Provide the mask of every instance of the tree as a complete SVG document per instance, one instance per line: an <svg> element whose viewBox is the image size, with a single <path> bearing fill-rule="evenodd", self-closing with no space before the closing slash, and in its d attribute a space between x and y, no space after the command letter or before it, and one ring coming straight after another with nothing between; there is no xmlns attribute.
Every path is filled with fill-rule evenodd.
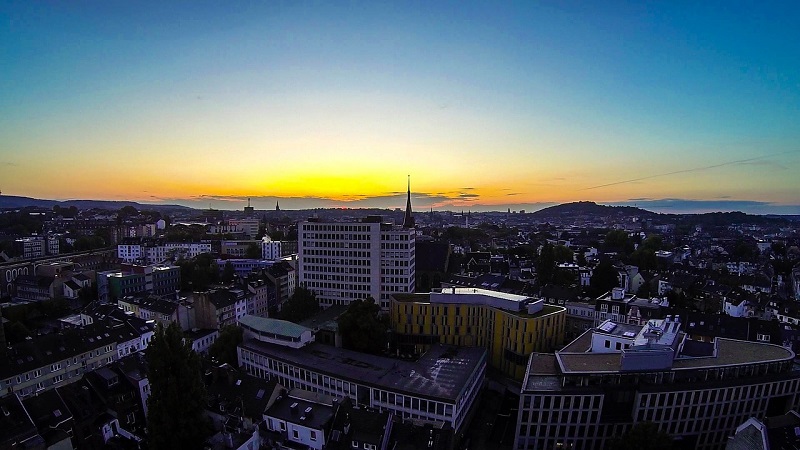
<svg viewBox="0 0 800 450"><path fill-rule="evenodd" d="M251 259L260 259L262 255L261 248L257 245L258 244L252 243L247 246L245 257Z"/></svg>
<svg viewBox="0 0 800 450"><path fill-rule="evenodd" d="M118 214L119 214L123 216L134 216L139 214L139 212L134 206L130 205L126 205L119 210Z"/></svg>
<svg viewBox="0 0 800 450"><path fill-rule="evenodd" d="M227 261L223 267L223 271L221 277L221 281L224 283L229 283L233 281L235 277L235 270L231 262Z"/></svg>
<svg viewBox="0 0 800 450"><path fill-rule="evenodd" d="M622 436L611 441L609 450L638 450L642 449L655 450L671 450L673 447L673 441L670 435L660 430L657 424L650 422L642 422L636 424L626 433Z"/></svg>
<svg viewBox="0 0 800 450"><path fill-rule="evenodd" d="M238 361L237 346L243 342L243 328L233 325L227 325L220 330L218 338L214 342L209 349L209 355L216 359L220 364L227 363L235 367L239 366Z"/></svg>
<svg viewBox="0 0 800 450"><path fill-rule="evenodd" d="M206 391L202 378L202 370L199 357L192 349L189 341L184 341L182 331L174 322L166 328L160 323L145 353L148 366L148 377L151 391L148 400L147 430L149 443L148 448L152 450L169 449L192 449L203 448L203 443L210 434L210 428L205 417Z"/></svg>
<svg viewBox="0 0 800 450"><path fill-rule="evenodd" d="M629 241L628 233L623 230L611 230L606 235L604 243L606 251L615 251L623 253L630 253L633 249L633 243Z"/></svg>
<svg viewBox="0 0 800 450"><path fill-rule="evenodd" d="M554 257L556 263L562 263L566 262L571 263L574 261L574 254L570 249L563 245L558 245L553 249L553 253Z"/></svg>
<svg viewBox="0 0 800 450"><path fill-rule="evenodd" d="M279 315L281 319L293 322L299 322L314 315L319 311L319 304L313 292L302 287L297 287L293 295L282 307Z"/></svg>
<svg viewBox="0 0 800 450"><path fill-rule="evenodd" d="M386 347L387 338L386 334L388 328L386 322L379 317L380 308L371 297L365 300L356 300L350 303L347 310L340 316L337 322L343 342L343 347L362 352L377 354L381 353Z"/></svg>
<svg viewBox="0 0 800 450"><path fill-rule="evenodd" d="M549 243L545 243L541 249L537 266L537 272L538 280L542 286L551 282L555 272L556 267L554 247Z"/></svg>
<svg viewBox="0 0 800 450"><path fill-rule="evenodd" d="M590 281L590 286L594 296L599 296L615 287L619 287L618 271L614 268L612 264L606 261L601 261L593 271Z"/></svg>

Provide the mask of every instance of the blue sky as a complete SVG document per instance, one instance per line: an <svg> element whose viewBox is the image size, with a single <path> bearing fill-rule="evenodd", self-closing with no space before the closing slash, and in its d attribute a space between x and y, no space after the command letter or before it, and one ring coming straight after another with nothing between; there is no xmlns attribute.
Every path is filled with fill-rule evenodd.
<svg viewBox="0 0 800 450"><path fill-rule="evenodd" d="M674 208L681 201L698 208L800 213L800 147L800 6L794 3L694 2L522 2L499 5L487 2L335 2L9 2L0 7L0 187L4 194L51 198L98 198L231 205L252 196L257 207L274 207L274 197L286 208L373 205L397 207L409 173L420 209L535 209L535 205L585 200L617 204L643 199Z"/></svg>

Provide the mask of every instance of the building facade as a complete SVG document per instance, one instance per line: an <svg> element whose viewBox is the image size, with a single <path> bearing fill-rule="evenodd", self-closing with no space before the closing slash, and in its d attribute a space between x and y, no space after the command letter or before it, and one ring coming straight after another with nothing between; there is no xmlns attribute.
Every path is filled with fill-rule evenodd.
<svg viewBox="0 0 800 450"><path fill-rule="evenodd" d="M248 373L257 377L276 381L287 388L297 388L336 397L349 397L355 404L392 413L405 419L416 419L449 424L455 431L460 432L483 385L486 367L486 351L476 347L464 348L436 345L415 363L366 354L315 343L296 348L275 344L275 335L278 330L273 327L263 332L270 338L269 342L248 338L238 347L239 363Z"/></svg>
<svg viewBox="0 0 800 450"><path fill-rule="evenodd" d="M563 345L566 310L561 306L545 305L543 301L528 297L481 289L465 288L449 288L427 294L393 294L390 311L391 325L396 337L400 353L420 354L426 351L435 343L463 346L480 346L487 349L489 365L511 378L521 380L525 373L528 357L532 352L548 352Z"/></svg>
<svg viewBox="0 0 800 450"><path fill-rule="evenodd" d="M322 222L311 220L298 224L299 257L298 268L300 285L314 292L323 309L333 305L348 304L357 299L374 298L384 311L388 311L392 293L414 293L415 283L415 230L383 223L379 217L370 217L358 222L344 223Z"/></svg>
<svg viewBox="0 0 800 450"><path fill-rule="evenodd" d="M794 352L773 344L718 338L713 342L691 341L682 330L679 318L667 316L664 320L652 320L643 326L607 321L584 334L555 354L533 353L522 386L514 449L602 449L614 438L622 435L638 423L652 422L678 442L682 448L722 449L738 425L752 416L759 417L781 414L797 406L800 396L800 372L793 369Z"/></svg>

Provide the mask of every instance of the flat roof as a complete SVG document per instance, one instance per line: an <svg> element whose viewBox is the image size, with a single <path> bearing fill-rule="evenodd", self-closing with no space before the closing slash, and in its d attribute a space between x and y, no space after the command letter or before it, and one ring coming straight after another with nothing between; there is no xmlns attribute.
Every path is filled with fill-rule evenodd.
<svg viewBox="0 0 800 450"><path fill-rule="evenodd" d="M259 332L266 333L295 338L300 338L306 332L311 332L312 330L303 326L287 321L278 319L266 318L253 315L245 315L238 320L240 324Z"/></svg>
<svg viewBox="0 0 800 450"><path fill-rule="evenodd" d="M404 294L392 294L392 298L399 303L423 303L431 305L442 305L453 304L467 306L481 306L493 308L500 310L512 315L524 318L533 318L555 313L562 312L566 313L566 308L561 306L544 303L543 309L533 314L528 314L524 308L519 311L510 310L487 304L478 304L442 302L431 302L430 293L422 293ZM521 297L527 300L536 301L540 301L540 299L533 299L532 297L516 296ZM463 288L469 290L473 288ZM513 294L504 294L507 295L515 295ZM493 293L496 291L488 291Z"/></svg>
<svg viewBox="0 0 800 450"><path fill-rule="evenodd" d="M722 338L717 338L715 344L715 355L706 357L691 357L678 355L673 361L672 370L683 370L732 366L776 362L794 359L794 352L779 345ZM592 330L588 330L555 355L563 374L595 373L606 373L621 372L621 353L590 353ZM677 342L684 338L684 334L680 333Z"/></svg>
<svg viewBox="0 0 800 450"><path fill-rule="evenodd" d="M478 288L466 287L453 287L449 288L442 288L442 292L433 292L430 294L450 296L451 295L478 296L487 296L515 302L523 302L532 299L531 297L491 290Z"/></svg>
<svg viewBox="0 0 800 450"><path fill-rule="evenodd" d="M434 344L417 362L411 362L357 352L316 343L309 344L298 349L267 343L251 339L244 342L240 347L302 367L306 367L321 373L388 390L439 400L456 401L473 372L486 363L486 350L481 347L457 347Z"/></svg>

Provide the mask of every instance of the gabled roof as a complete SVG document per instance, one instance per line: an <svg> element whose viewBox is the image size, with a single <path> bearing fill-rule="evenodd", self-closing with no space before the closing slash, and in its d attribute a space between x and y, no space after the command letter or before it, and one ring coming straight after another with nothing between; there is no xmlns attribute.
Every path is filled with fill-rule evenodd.
<svg viewBox="0 0 800 450"><path fill-rule="evenodd" d="M5 378L46 366L89 351L101 348L119 341L123 337L133 335L133 331L125 327L110 327L96 323L77 329L65 330L61 332L36 337L30 340L26 340L10 347L5 356L0 357L0 378Z"/></svg>
<svg viewBox="0 0 800 450"><path fill-rule="evenodd" d="M58 427L61 424L73 418L72 414L56 391L54 390L49 390L38 393L36 396L30 396L24 399L23 403L29 415L39 429L45 430Z"/></svg>
<svg viewBox="0 0 800 450"><path fill-rule="evenodd" d="M18 443L37 437L37 430L31 419L26 412L22 404L16 395L11 395L0 398L0 447L5 448L15 448L11 443Z"/></svg>
<svg viewBox="0 0 800 450"><path fill-rule="evenodd" d="M118 301L137 305L141 308L146 310L169 315L174 314L178 307L178 303L157 297L147 296L126 296Z"/></svg>
<svg viewBox="0 0 800 450"><path fill-rule="evenodd" d="M238 299L237 295L230 291L225 289L221 289L211 292L208 296L209 301L218 309L221 309L232 306L236 303Z"/></svg>
<svg viewBox="0 0 800 450"><path fill-rule="evenodd" d="M206 371L206 382L209 406L212 410L221 411L220 404L224 407L226 413L239 415L253 419L260 420L262 415L268 406L278 385L275 380L265 380L254 377L227 364L226 364L221 366L212 368Z"/></svg>
<svg viewBox="0 0 800 450"><path fill-rule="evenodd" d="M76 291L82 288L82 286L71 280L69 280L65 282L64 285L71 289L71 290Z"/></svg>
<svg viewBox="0 0 800 450"><path fill-rule="evenodd" d="M53 277L42 276L34 275L18 275L14 281L17 286L28 286L44 288L49 288L55 280Z"/></svg>

